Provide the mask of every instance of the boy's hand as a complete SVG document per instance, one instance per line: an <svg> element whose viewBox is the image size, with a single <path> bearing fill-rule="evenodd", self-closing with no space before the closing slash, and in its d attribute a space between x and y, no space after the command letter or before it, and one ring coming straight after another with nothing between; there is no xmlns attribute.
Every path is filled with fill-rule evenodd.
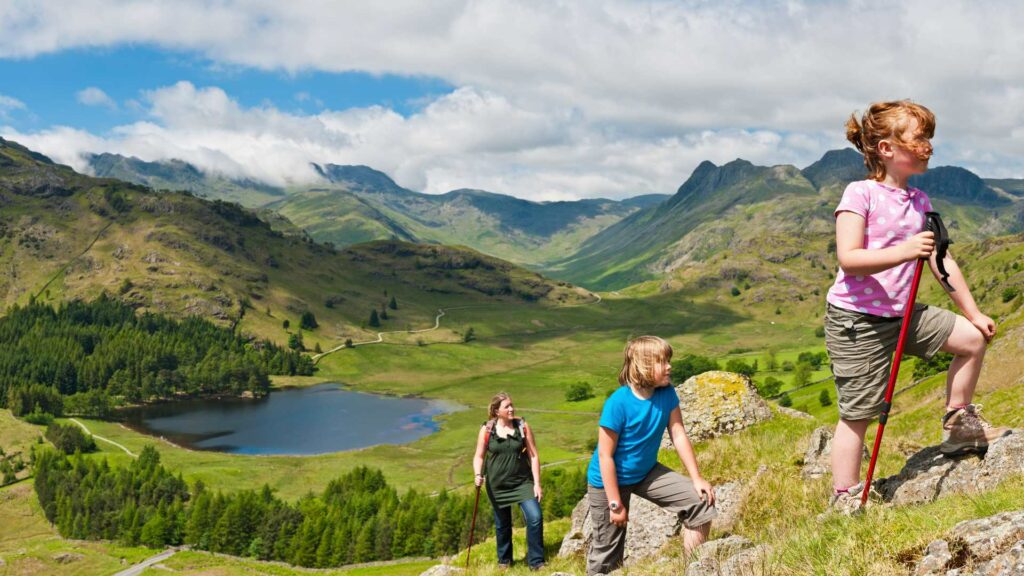
<svg viewBox="0 0 1024 576"><path fill-rule="evenodd" d="M987 342L990 342L996 333L996 324L991 318L984 314L978 313L977 315L968 320L982 333Z"/></svg>
<svg viewBox="0 0 1024 576"><path fill-rule="evenodd" d="M706 501L709 505L713 505L715 502L715 497L714 490L711 484L702 478L695 478L693 482L694 487L700 495L701 499Z"/></svg>
<svg viewBox="0 0 1024 576"><path fill-rule="evenodd" d="M923 258L929 258L935 247L934 233L930 231L923 231L915 235L901 244L904 254L904 261L910 261Z"/></svg>
<svg viewBox="0 0 1024 576"><path fill-rule="evenodd" d="M622 506L616 511L610 511L610 522L615 525L621 527L625 527L628 522L628 512L626 507Z"/></svg>

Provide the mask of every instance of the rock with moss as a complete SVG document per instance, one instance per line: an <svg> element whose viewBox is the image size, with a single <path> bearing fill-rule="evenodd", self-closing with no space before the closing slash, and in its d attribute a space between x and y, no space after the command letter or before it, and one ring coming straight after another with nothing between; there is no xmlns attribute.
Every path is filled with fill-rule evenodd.
<svg viewBox="0 0 1024 576"><path fill-rule="evenodd" d="M915 576L1007 576L1024 574L1024 510L1000 513L986 518L963 521L955 525L946 539L934 541L927 546L921 559L917 562L914 572Z"/></svg>
<svg viewBox="0 0 1024 576"><path fill-rule="evenodd" d="M770 548L764 545L756 545L746 538L739 536L730 536L726 538L708 541L697 548L694 552L694 561L690 563L685 572L685 576L760 576L771 572L767 569Z"/></svg>
<svg viewBox="0 0 1024 576"><path fill-rule="evenodd" d="M634 494L630 501L629 518L624 557L627 566L640 559L654 555L674 537L680 534L683 526L681 518ZM741 512L743 504L752 487L756 485L769 470L763 464L750 478L715 486L717 516L712 522L712 528L717 531L726 531L732 529ZM585 495L572 512L570 529L564 538L558 555L564 557L585 553L592 538L593 528L589 513L589 498Z"/></svg>
<svg viewBox="0 0 1024 576"><path fill-rule="evenodd" d="M885 501L898 505L927 503L952 493L971 494L990 490L1009 478L1020 475L1024 468L1024 430L1015 430L1012 434L994 441L984 456L973 455L955 459L948 458L939 453L939 446L930 446L911 456L904 467L898 474L876 481L875 486Z"/></svg>
<svg viewBox="0 0 1024 576"><path fill-rule="evenodd" d="M624 556L624 564L628 567L638 560L654 555L674 536L678 535L683 525L678 515L673 514L642 498L634 495L630 500L629 517ZM566 535L559 551L559 556L564 557L586 553L592 537L593 529L589 513L589 498L585 495L573 510L570 529Z"/></svg>
<svg viewBox="0 0 1024 576"><path fill-rule="evenodd" d="M801 474L804 479L816 479L831 473L831 454L833 435L831 427L823 425L812 432L803 460L803 465ZM870 454L866 446L862 446L862 460L870 460Z"/></svg>
<svg viewBox="0 0 1024 576"><path fill-rule="evenodd" d="M744 375L722 371L710 371L691 377L675 388L680 400L680 407L687 434L691 441L699 441L739 431L772 417L772 412L768 404L758 394L750 379ZM667 431L663 437L663 448L672 448Z"/></svg>

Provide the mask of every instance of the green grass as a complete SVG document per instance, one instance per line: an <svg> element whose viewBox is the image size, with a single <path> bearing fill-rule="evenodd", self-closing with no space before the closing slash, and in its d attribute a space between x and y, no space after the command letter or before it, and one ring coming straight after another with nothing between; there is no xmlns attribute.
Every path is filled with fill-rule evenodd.
<svg viewBox="0 0 1024 576"><path fill-rule="evenodd" d="M0 566L0 573L12 576L31 575L92 576L98 574L112 574L155 553L151 550L139 547L128 548L105 542L91 542L62 539L46 520L39 506L30 481L24 480L16 484L0 488L0 542L0 557L4 565ZM72 554L77 559L64 563L58 562L57 555Z"/></svg>

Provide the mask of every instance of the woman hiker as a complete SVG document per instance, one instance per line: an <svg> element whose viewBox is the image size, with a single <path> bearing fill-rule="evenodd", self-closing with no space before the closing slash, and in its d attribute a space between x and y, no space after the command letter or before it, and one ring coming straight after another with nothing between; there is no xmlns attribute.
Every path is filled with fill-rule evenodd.
<svg viewBox="0 0 1024 576"><path fill-rule="evenodd" d="M486 490L494 511L498 567L509 568L513 561L512 538L512 506L518 504L523 512L527 533L527 563L532 571L544 567L543 524L542 512L539 503L542 497L539 456L532 431L523 418L515 418L513 402L507 393L501 392L492 398L488 411L488 420L480 429L473 463L476 487L486 484Z"/></svg>

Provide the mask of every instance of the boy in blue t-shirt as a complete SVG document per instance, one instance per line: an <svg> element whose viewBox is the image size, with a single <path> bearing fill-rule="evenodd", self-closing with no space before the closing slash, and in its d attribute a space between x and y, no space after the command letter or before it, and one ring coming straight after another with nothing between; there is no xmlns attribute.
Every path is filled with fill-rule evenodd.
<svg viewBox="0 0 1024 576"><path fill-rule="evenodd" d="M589 511L593 526L593 536L587 559L587 575L609 573L622 565L630 498L634 493L680 516L684 526L684 550L688 553L706 540L712 519L716 517L714 488L699 473L695 455L683 424L677 395L670 383L672 348L665 340L652 336L642 336L629 342L625 348L624 363L618 379L622 386L605 401L599 424L599 441L588 469ZM688 478L656 462L663 432L667 428L681 461L689 474Z"/></svg>

